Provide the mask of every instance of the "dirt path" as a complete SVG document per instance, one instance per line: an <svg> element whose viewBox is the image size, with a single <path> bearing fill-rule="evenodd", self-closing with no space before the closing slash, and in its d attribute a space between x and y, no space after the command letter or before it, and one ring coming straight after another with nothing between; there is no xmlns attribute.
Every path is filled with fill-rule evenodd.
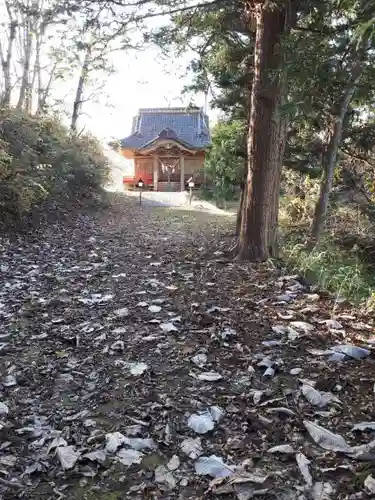
<svg viewBox="0 0 375 500"><path fill-rule="evenodd" d="M372 475L375 447L353 447L371 441L375 423L368 430L352 431L353 425L374 420L374 380L373 329L369 319L310 290L293 277L283 276L270 268L230 262L223 252L230 242L227 219L212 214L145 207L140 211L136 203L119 199L118 204L100 216L80 216L67 225L56 225L29 238L1 239L0 349L0 498L93 500L146 499L258 498L287 500L373 498L375 489ZM327 355L326 349L342 343L366 347L367 351L353 350L345 357L341 352ZM343 436L329 436L321 427Z"/></svg>

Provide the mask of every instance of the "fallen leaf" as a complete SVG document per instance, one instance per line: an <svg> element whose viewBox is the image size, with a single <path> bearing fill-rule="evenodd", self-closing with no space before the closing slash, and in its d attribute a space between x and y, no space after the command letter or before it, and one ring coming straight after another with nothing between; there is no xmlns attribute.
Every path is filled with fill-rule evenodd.
<svg viewBox="0 0 375 500"><path fill-rule="evenodd" d="M313 480L310 472L309 467L310 462L305 455L301 453L297 453L296 458L297 464L304 478L307 485L311 487L313 483Z"/></svg>
<svg viewBox="0 0 375 500"><path fill-rule="evenodd" d="M150 305L148 308L148 310L152 313L156 313L160 312L162 308L160 306L154 305Z"/></svg>
<svg viewBox="0 0 375 500"><path fill-rule="evenodd" d="M303 331L306 334L310 333L315 329L314 326L306 322L300 321L292 321L290 324L292 327Z"/></svg>
<svg viewBox="0 0 375 500"><path fill-rule="evenodd" d="M311 493L312 497L312 500L329 500L331 499L331 495L334 493L334 489L332 487L330 483L324 482L316 482L313 486Z"/></svg>
<svg viewBox="0 0 375 500"><path fill-rule="evenodd" d="M56 448L56 452L59 459L61 465L64 470L68 470L73 468L81 454L80 452L76 450L74 446L60 446Z"/></svg>
<svg viewBox="0 0 375 500"><path fill-rule="evenodd" d="M321 324L325 324L328 328L333 329L343 329L343 326L337 320L331 319L326 320L320 321Z"/></svg>
<svg viewBox="0 0 375 500"><path fill-rule="evenodd" d="M146 363L140 362L134 362L132 363L128 363L129 368L131 375L135 376L139 376L144 374L148 369L148 365Z"/></svg>
<svg viewBox="0 0 375 500"><path fill-rule="evenodd" d="M346 442L342 436L335 434L328 430L312 422L306 420L303 422L310 435L315 442L324 449L337 452L347 452L351 450L350 446Z"/></svg>
<svg viewBox="0 0 375 500"><path fill-rule="evenodd" d="M198 438L188 438L183 441L180 446L182 452L189 456L190 458L195 459L199 457L203 452L203 450L201 442L201 438L197 437Z"/></svg>
<svg viewBox="0 0 375 500"><path fill-rule="evenodd" d="M126 440L125 436L119 432L113 432L115 433L110 433L106 434L106 450L110 453L114 453L123 445Z"/></svg>
<svg viewBox="0 0 375 500"><path fill-rule="evenodd" d="M95 451L84 454L82 458L86 458L91 461L96 462L97 462L103 465L105 463L106 459L106 451L104 450L95 450Z"/></svg>
<svg viewBox="0 0 375 500"><path fill-rule="evenodd" d="M157 445L153 439L151 438L132 438L124 437L123 444L124 444L136 450L142 450L146 449L155 450L157 449Z"/></svg>
<svg viewBox="0 0 375 500"><path fill-rule="evenodd" d="M129 316L129 312L128 308L124 307L125 308L120 308L114 311L114 313L116 316L121 318Z"/></svg>
<svg viewBox="0 0 375 500"><path fill-rule="evenodd" d="M172 472L169 470L163 465L159 465L155 470L155 483L167 485L170 489L174 489L176 486L176 481L174 477Z"/></svg>
<svg viewBox="0 0 375 500"><path fill-rule="evenodd" d="M337 352L338 352L347 356L355 359L360 360L370 355L370 351L366 349L350 344L342 344L340 345L336 345L331 348L332 351Z"/></svg>
<svg viewBox="0 0 375 500"><path fill-rule="evenodd" d="M195 470L198 475L207 475L215 478L218 477L225 477L229 476L233 474L233 469L224 463L222 458L215 455L212 455L208 457L201 457L194 463Z"/></svg>
<svg viewBox="0 0 375 500"><path fill-rule="evenodd" d="M268 453L274 453L291 454L295 454L295 451L291 445L286 444L284 445L280 445L272 447L267 450Z"/></svg>
<svg viewBox="0 0 375 500"><path fill-rule="evenodd" d="M7 375L4 380L3 383L4 386L7 387L13 387L17 385L17 381L16 378L12 375Z"/></svg>
<svg viewBox="0 0 375 500"><path fill-rule="evenodd" d="M200 368L203 368L204 366L207 362L207 355L205 354L198 354L191 358L191 360L194 364Z"/></svg>
<svg viewBox="0 0 375 500"><path fill-rule="evenodd" d="M7 415L9 413L9 409L7 405L5 405L5 403L0 402L0 416L3 415Z"/></svg>
<svg viewBox="0 0 375 500"><path fill-rule="evenodd" d="M0 465L12 467L17 463L17 457L13 455L3 455L5 456L0 456Z"/></svg>
<svg viewBox="0 0 375 500"><path fill-rule="evenodd" d="M217 406L212 406L210 407L209 408L209 412L214 422L218 422L224 417L225 413L223 409Z"/></svg>
<svg viewBox="0 0 375 500"><path fill-rule="evenodd" d="M326 392L321 392L317 390L311 386L307 384L303 384L301 388L301 392L305 397L311 404L320 408L327 406L330 402L335 402L339 403L340 402L332 393Z"/></svg>
<svg viewBox="0 0 375 500"><path fill-rule="evenodd" d="M294 368L292 369L291 369L289 373L292 375L298 375L303 371L302 368Z"/></svg>
<svg viewBox="0 0 375 500"><path fill-rule="evenodd" d="M368 475L365 480L364 483L364 484L366 491L372 494L375 494L375 479L371 476L373 475Z"/></svg>
<svg viewBox="0 0 375 500"><path fill-rule="evenodd" d="M178 456L174 454L167 464L167 468L172 471L176 470L179 468L180 464L180 460Z"/></svg>
<svg viewBox="0 0 375 500"><path fill-rule="evenodd" d="M167 333L174 332L178 331L178 330L173 323L163 323L159 325L159 326L163 332Z"/></svg>
<svg viewBox="0 0 375 500"><path fill-rule="evenodd" d="M228 327L219 333L221 334L219 334L222 340L226 340L231 337L233 337L237 335L237 332L233 329Z"/></svg>
<svg viewBox="0 0 375 500"><path fill-rule="evenodd" d="M198 414L193 414L189 416L188 422L188 426L193 430L199 434L204 434L214 429L214 421L210 412L206 411L207 412L202 412Z"/></svg>
<svg viewBox="0 0 375 500"><path fill-rule="evenodd" d="M143 453L137 450L131 449L122 449L117 452L116 456L119 462L123 464L124 465L129 466L133 464L140 464L144 455Z"/></svg>
<svg viewBox="0 0 375 500"><path fill-rule="evenodd" d="M361 422L359 423L354 425L352 429L352 431L359 431L374 430L375 432L375 422Z"/></svg>
<svg viewBox="0 0 375 500"><path fill-rule="evenodd" d="M217 381L222 379L222 375L216 372L204 372L199 374L198 373L197 377L199 380L206 381L211 381L209 382Z"/></svg>

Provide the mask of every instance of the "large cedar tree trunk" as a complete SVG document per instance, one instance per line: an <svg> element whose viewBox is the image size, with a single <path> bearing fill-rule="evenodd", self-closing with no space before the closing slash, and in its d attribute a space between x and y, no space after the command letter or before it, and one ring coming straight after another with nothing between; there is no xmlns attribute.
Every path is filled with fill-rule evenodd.
<svg viewBox="0 0 375 500"><path fill-rule="evenodd" d="M285 89L282 67L283 58L281 48L281 38L287 28L285 7L270 6L269 2L255 2L253 13L256 23L256 39L254 53L254 75L251 93L251 109L248 139L248 172L242 212L241 227L238 244L238 258L256 261L263 261L275 255L277 244L277 224L278 202L282 161L285 144L285 125L280 113L280 107L283 102Z"/></svg>
<svg viewBox="0 0 375 500"><path fill-rule="evenodd" d="M362 70L362 66L361 62L357 62L354 66L342 99L338 108L338 112L334 119L328 145L326 152L323 156L323 173L320 188L319 196L315 207L315 211L311 231L312 242L316 243L319 239L325 224L328 208L330 196L332 190L334 175L337 159L338 152L342 138L343 128L343 124L348 108L350 102L354 93L356 85L360 77Z"/></svg>

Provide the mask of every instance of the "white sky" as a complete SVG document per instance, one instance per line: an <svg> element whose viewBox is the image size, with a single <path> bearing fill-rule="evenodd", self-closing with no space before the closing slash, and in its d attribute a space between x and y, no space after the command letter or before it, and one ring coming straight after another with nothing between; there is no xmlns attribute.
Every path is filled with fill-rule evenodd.
<svg viewBox="0 0 375 500"><path fill-rule="evenodd" d="M113 56L114 64L117 70L115 74L108 77L104 95L99 99L100 103L84 103L84 114L80 119L80 129L83 125L94 134L104 139L121 138L130 134L132 118L137 112L139 108L156 107L183 106L188 104L191 96L198 106L204 107L204 95L200 94L192 96L181 94L184 86L190 82L190 78L185 76L186 68L190 58L162 60L156 48L147 48L147 50L137 53L117 53ZM211 121L215 120L216 112L207 108Z"/></svg>
<svg viewBox="0 0 375 500"><path fill-rule="evenodd" d="M192 99L195 104L204 108L205 104L205 98L203 94L194 95L182 94L183 87L192 82L192 75L186 75L186 69L191 60L197 56L192 52L187 52L180 58L172 57L168 59L162 57L160 49L152 45L142 51L116 52L112 55L113 64L116 69L116 73L108 78L107 85L105 91L107 98L103 97L98 104L90 103L85 104L84 114L80 119L80 126L84 125L97 136L106 140L126 137L131 131L132 117L137 114L139 108L186 106ZM156 17L145 22L148 28L159 28L169 22L167 17ZM208 101L207 111L211 124L217 120L218 111L210 109ZM132 40L142 40L142 33L135 31L130 35Z"/></svg>
<svg viewBox="0 0 375 500"><path fill-rule="evenodd" d="M155 46L149 46L141 51L115 52L111 53L109 58L116 70L114 74L104 76L106 83L105 88L97 94L95 101L84 102L78 124L78 130L90 131L99 138L105 141L122 138L130 134L131 130L132 117L137 114L138 108L153 107L186 106L192 99L196 105L204 107L205 103L204 95L182 95L182 88L191 82L191 76L186 76L186 69L194 54L185 53L184 57L163 59L159 49ZM52 87L52 96L57 105L61 119L68 125L70 120L79 74L73 67L71 72L65 70L63 80L54 80ZM16 104L19 94L19 84L22 71L20 64L22 54L18 53L16 44L14 58L14 81L18 82L12 96L12 102ZM50 39L53 46L59 47L60 42L63 46L66 36L66 26L60 30L53 26ZM153 18L147 23L149 27L159 27L168 23L168 19L160 18ZM51 66L46 53L42 61L47 69L44 75L44 84L48 81L49 75L48 70ZM142 40L142 32L134 30L130 35L133 44ZM211 124L216 121L217 111L210 109L209 104L207 110ZM6 42L7 23L0 20L1 31L0 35ZM91 93L92 88L97 86L94 80L89 86L84 94L84 98ZM0 0L0 19L5 16L4 3ZM101 81L102 75L89 75Z"/></svg>

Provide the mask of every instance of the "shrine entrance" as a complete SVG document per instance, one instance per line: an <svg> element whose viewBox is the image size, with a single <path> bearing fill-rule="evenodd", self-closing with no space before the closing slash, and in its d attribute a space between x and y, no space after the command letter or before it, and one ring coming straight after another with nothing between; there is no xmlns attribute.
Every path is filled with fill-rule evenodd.
<svg viewBox="0 0 375 500"><path fill-rule="evenodd" d="M163 157L158 156L158 179L159 189L170 191L176 191L180 186L180 157Z"/></svg>
<svg viewBox="0 0 375 500"><path fill-rule="evenodd" d="M152 185L154 191L184 191L186 188L185 184L188 177L192 175L192 170L190 164L186 169L185 159L191 160L195 155L195 151L186 148L179 144L175 144L170 141L159 141L155 144L153 144L146 148L142 149L142 157L147 161L148 167L148 174L150 178L149 185Z"/></svg>

